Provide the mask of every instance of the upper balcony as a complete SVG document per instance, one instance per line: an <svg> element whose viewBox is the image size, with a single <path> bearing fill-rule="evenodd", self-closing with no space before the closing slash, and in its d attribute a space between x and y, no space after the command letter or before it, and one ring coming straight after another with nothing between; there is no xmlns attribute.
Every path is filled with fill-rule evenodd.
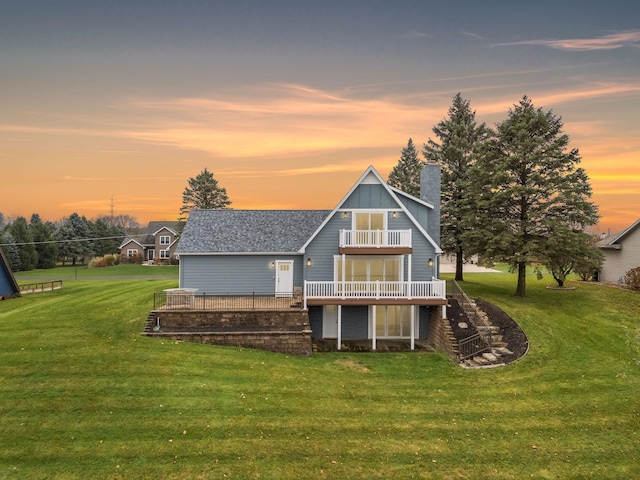
<svg viewBox="0 0 640 480"><path fill-rule="evenodd" d="M412 234L411 230L340 230L339 252L346 254L408 254L412 253Z"/></svg>

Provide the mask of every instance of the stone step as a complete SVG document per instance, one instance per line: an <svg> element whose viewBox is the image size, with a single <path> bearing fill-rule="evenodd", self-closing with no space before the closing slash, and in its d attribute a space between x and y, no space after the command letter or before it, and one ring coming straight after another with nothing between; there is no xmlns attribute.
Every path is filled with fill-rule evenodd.
<svg viewBox="0 0 640 480"><path fill-rule="evenodd" d="M481 325L477 326L477 328L478 332L484 332L489 331L493 334L500 334L501 330L500 327L492 325L487 326Z"/></svg>
<svg viewBox="0 0 640 480"><path fill-rule="evenodd" d="M472 358L473 362L474 362L479 365L487 365L491 363L488 359L484 358L484 356L475 356Z"/></svg>
<svg viewBox="0 0 640 480"><path fill-rule="evenodd" d="M504 346L502 346L496 347L495 344L492 350L494 354L502 356L503 355L514 355L512 354L514 353Z"/></svg>
<svg viewBox="0 0 640 480"><path fill-rule="evenodd" d="M498 357L494 354L490 352L484 352L486 353L482 353L482 357L491 363L497 363L498 359Z"/></svg>

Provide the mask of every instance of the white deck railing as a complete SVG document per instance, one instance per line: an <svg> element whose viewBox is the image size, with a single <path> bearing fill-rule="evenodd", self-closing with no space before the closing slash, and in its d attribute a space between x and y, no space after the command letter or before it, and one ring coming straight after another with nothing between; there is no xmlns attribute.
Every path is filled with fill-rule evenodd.
<svg viewBox="0 0 640 480"><path fill-rule="evenodd" d="M411 230L340 230L340 247L412 247Z"/></svg>
<svg viewBox="0 0 640 480"><path fill-rule="evenodd" d="M305 281L304 288L305 304L308 299L326 299L330 298L351 299L382 299L386 298L393 299L446 299L446 284L444 280L433 279L432 281L357 281L353 282L347 281Z"/></svg>

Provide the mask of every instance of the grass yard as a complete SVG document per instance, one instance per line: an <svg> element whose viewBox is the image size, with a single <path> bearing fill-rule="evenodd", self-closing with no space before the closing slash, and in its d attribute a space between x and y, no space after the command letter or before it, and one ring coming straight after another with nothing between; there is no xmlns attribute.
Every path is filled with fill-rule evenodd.
<svg viewBox="0 0 640 480"><path fill-rule="evenodd" d="M514 298L515 276L508 274L467 274L462 288L500 306L519 322L529 337L531 351L517 363L499 369L463 370L442 354L319 354L306 359L245 349L170 342L139 336L152 302L152 292L176 286L176 280L67 280L63 289L0 302L0 430L0 478L121 478L352 479L356 478L491 479L554 478L640 479L640 294L580 283L574 291L548 290L530 275L527 299Z"/></svg>
<svg viewBox="0 0 640 480"><path fill-rule="evenodd" d="M15 276L19 283L27 283L30 279L35 278L68 279L78 279L94 277L147 276L178 276L179 267L166 265L153 265L153 266L134 264L121 264L116 266L97 268L90 268L86 265L71 266L15 272Z"/></svg>

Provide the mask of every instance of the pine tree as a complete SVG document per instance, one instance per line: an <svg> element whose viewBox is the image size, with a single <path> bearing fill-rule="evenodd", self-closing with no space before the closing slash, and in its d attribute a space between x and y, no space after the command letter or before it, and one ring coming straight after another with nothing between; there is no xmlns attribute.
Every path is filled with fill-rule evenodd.
<svg viewBox="0 0 640 480"><path fill-rule="evenodd" d="M184 221L192 209L228 209L232 202L228 199L226 189L219 186L218 181L214 178L214 174L209 172L206 168L195 177L189 178L188 184L183 193L183 205L180 210L181 220Z"/></svg>
<svg viewBox="0 0 640 480"><path fill-rule="evenodd" d="M7 228L4 233L0 237L0 248L2 248L4 253L8 260L10 267L13 272L17 272L22 270L21 266L20 255L18 247L13 237Z"/></svg>
<svg viewBox="0 0 640 480"><path fill-rule="evenodd" d="M32 234L38 258L36 268L41 269L46 269L55 267L58 254L58 245L54 241L55 227L49 222L43 223L38 214L33 214L30 220L29 228Z"/></svg>
<svg viewBox="0 0 640 480"><path fill-rule="evenodd" d="M84 216L80 217L77 213L73 213L64 221L56 233L56 238L60 240L59 249L59 254L62 256L63 266L67 258L72 258L72 264L76 265L77 260L81 260L84 264L84 258L93 253L90 228L89 223Z"/></svg>
<svg viewBox="0 0 640 480"><path fill-rule="evenodd" d="M476 197L472 194L471 183L475 180L470 177L470 172L476 161L476 153L478 148L491 132L484 124L476 125L475 112L471 110L469 101L463 99L459 92L454 98L448 112L448 117L432 128L440 144L430 138L424 146L423 154L427 160L440 163L442 175L441 212L441 246L445 252L454 254L456 258L455 280L463 281L463 266L466 255L474 253L468 237L470 231L475 228Z"/></svg>
<svg viewBox="0 0 640 480"><path fill-rule="evenodd" d="M32 270L36 268L38 257L34 243L34 240L25 218L20 216L10 225L8 229L17 245L20 258L21 269L25 271Z"/></svg>
<svg viewBox="0 0 640 480"><path fill-rule="evenodd" d="M390 173L388 179L388 184L415 197L420 198L420 177L424 162L419 158L413 142L411 138L409 138L407 146L402 149L401 156L397 164Z"/></svg>
<svg viewBox="0 0 640 480"><path fill-rule="evenodd" d="M487 253L497 259L507 261L518 273L517 296L526 296L526 268L529 263L544 258L546 245L555 232L582 231L587 226L595 224L598 219L597 208L589 201L591 190L588 177L583 169L578 167L581 159L577 149L568 150L569 138L563 131L563 121L552 112L536 108L526 96L509 111L507 119L497 126L496 137L488 142L478 169L478 185L487 185L482 194L482 216L478 230L479 236L485 239ZM572 242L564 242L565 249L572 249Z"/></svg>

